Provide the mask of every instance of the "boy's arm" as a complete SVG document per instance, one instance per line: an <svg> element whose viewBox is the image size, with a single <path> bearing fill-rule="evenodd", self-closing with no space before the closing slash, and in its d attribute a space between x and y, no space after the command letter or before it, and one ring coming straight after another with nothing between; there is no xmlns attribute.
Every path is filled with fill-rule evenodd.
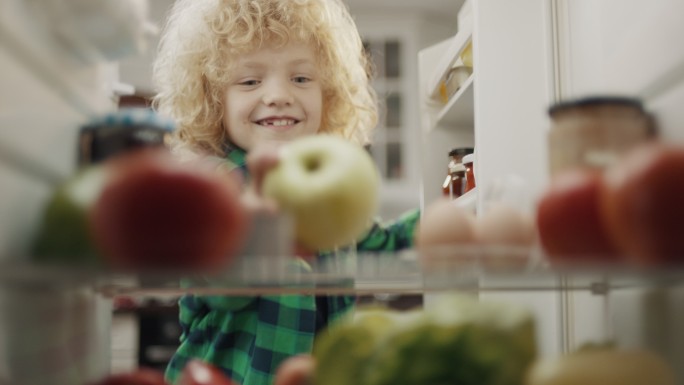
<svg viewBox="0 0 684 385"><path fill-rule="evenodd" d="M179 305L190 313L194 313L198 308L205 307L214 310L228 311L232 312L239 311L246 307L253 301L259 297L256 295L238 296L216 295L189 295L182 298ZM225 278L219 277L212 277L186 278L181 280L181 287L188 289L195 287L223 288L238 287L242 284L237 283ZM299 258L287 262L286 267L287 272L292 274L311 273L311 267L307 262Z"/></svg>
<svg viewBox="0 0 684 385"><path fill-rule="evenodd" d="M376 221L366 235L357 244L357 250L362 251L396 251L412 247L413 245L415 229L420 217L420 210L414 210L406 213L395 221L385 224L381 224Z"/></svg>
<svg viewBox="0 0 684 385"><path fill-rule="evenodd" d="M228 311L236 311L245 307L257 297L255 296L236 296L214 295L189 295L183 297L179 303L181 308L185 307L189 310L195 310L203 306L206 306L212 309L218 309ZM185 278L181 280L181 287L188 289L195 287L219 287L230 286L230 282L223 282L219 279L213 278L195 278L193 279Z"/></svg>
<svg viewBox="0 0 684 385"><path fill-rule="evenodd" d="M185 302L181 301L180 306L191 307L201 304L205 305L214 310L233 311L238 311L244 308L257 298L256 296L230 296L213 295L209 296L193 296L187 298L192 298L191 302Z"/></svg>

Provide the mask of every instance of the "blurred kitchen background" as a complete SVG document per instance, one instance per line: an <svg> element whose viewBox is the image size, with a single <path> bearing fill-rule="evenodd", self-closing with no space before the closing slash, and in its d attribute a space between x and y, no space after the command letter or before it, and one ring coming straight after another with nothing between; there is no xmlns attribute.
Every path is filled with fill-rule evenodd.
<svg viewBox="0 0 684 385"><path fill-rule="evenodd" d="M385 178L379 215L383 218L393 218L406 210L417 207L419 203L419 171L418 146L409 144L416 142L415 133L420 125L418 85L418 53L421 49L452 36L457 31L457 15L465 0L347 0L367 47L373 58L376 70L375 87L382 104L382 112L372 148L372 152L378 166ZM144 105L154 91L151 81L151 64L154 58L157 38L153 36L150 40L150 48L144 54L123 59L120 64L120 81L135 87L135 94L121 97L121 104L125 106ZM150 19L161 28L167 11L172 4L173 0L151 0L150 5Z"/></svg>
<svg viewBox="0 0 684 385"><path fill-rule="evenodd" d="M374 85L381 103L381 114L371 151L384 179L379 217L391 220L406 211L420 206L420 146L416 145L421 122L418 77L418 54L420 50L453 36L458 28L458 15L466 0L347 0L365 44L373 59L376 72ZM158 298L117 298L112 328L112 371L123 371L140 365L164 368L168 359L175 349L180 331L174 297L165 301ZM149 47L143 54L125 58L119 64L119 80L122 84L132 86L133 93L121 96L119 104L123 107L146 107L155 91L151 81L151 69L158 37L152 36L149 41ZM161 29L167 12L173 0L150 0L149 19ZM421 305L421 296L388 296L381 299L390 301L394 307L403 308ZM446 151L443 155L445 171L447 156ZM362 300L371 301L375 299L370 297Z"/></svg>
<svg viewBox="0 0 684 385"><path fill-rule="evenodd" d="M151 69L160 30L173 0L90 1L9 0L0 2L0 144L0 215L3 219L0 234L0 248L3 258L21 259L25 255L44 203L52 193L54 185L74 172L78 150L76 138L81 125L93 118L112 111L117 106L146 108L155 91L151 83ZM365 43L375 62L376 76L374 84L382 104L380 126L376 131L372 153L384 178L379 216L388 220L419 206L421 201L420 108L418 53L422 49L454 36L458 28L458 16L465 0L348 0ZM176 297L116 297L110 330L107 322L91 324L88 333L79 330L79 336L96 341L111 330L111 371L120 372L142 365L163 368L178 342L179 330L177 316ZM395 297L381 298L400 308L420 305L421 296ZM107 370L109 363L94 355L81 363L95 372ZM444 174L448 157L445 151L434 156L439 159L439 176ZM70 329L70 324L53 323L53 330ZM26 373L43 374L28 368Z"/></svg>
<svg viewBox="0 0 684 385"><path fill-rule="evenodd" d="M658 119L660 134L666 141L684 142L684 52L679 41L684 34L684 2L677 0L480 0L469 2L462 0L347 0L376 66L375 85L384 109L372 152L384 178L379 216L388 219L441 195L450 148L476 145L477 210L484 211L492 190L501 191L501 177L516 176L503 180L528 202L548 183L547 106L560 100L599 94L636 95ZM153 30L161 28L170 0L1 0L0 9L0 255L3 262L25 262L30 241L44 205L58 182L74 174L80 126L94 117L112 111L117 105L145 107L154 92L149 77L156 44ZM86 301L85 314L93 318L71 317L72 293L39 293L49 317L10 317L30 308L19 300L1 296L0 313L12 328L0 328L0 342L11 339L22 348L39 330L46 339L23 373L0 359L0 375L15 369L23 375L43 375L36 367L52 367L50 351L63 335L75 337L63 345L91 346L88 353L75 358L73 364L94 375L131 369L139 364L162 367L176 346L179 331L174 297L116 298L110 326L111 309ZM565 352L608 334L624 345L651 347L666 354L674 367L684 374L684 312L682 291L641 292L635 289L603 294L600 290L572 291L482 291L479 296L526 304L535 313L542 355ZM452 95L435 99L465 48L472 41L473 71ZM103 336L112 343L109 358L96 353L111 346L97 339ZM148 48L142 55L132 55L144 40ZM73 384L67 381L37 381L30 383ZM515 282L512 287L526 288L525 283ZM107 31L116 31L115 38L108 37ZM76 344L92 341L94 346Z"/></svg>

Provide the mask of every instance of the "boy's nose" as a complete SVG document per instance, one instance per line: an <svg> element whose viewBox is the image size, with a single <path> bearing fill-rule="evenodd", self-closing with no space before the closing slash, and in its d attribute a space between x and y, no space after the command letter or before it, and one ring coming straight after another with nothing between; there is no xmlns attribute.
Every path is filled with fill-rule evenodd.
<svg viewBox="0 0 684 385"><path fill-rule="evenodd" d="M275 83L272 84L264 90L263 100L264 104L271 106L284 106L292 104L293 98L291 93L286 85L279 82Z"/></svg>

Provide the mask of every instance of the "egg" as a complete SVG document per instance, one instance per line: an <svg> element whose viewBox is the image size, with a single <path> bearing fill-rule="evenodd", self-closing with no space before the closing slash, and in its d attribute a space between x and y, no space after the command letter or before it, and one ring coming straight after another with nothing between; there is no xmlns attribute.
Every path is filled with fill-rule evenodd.
<svg viewBox="0 0 684 385"><path fill-rule="evenodd" d="M463 243L471 243L474 239L474 216L469 212L457 205L453 200L445 199L439 199L428 205L424 211L417 229L416 240L416 244L422 247Z"/></svg>
<svg viewBox="0 0 684 385"><path fill-rule="evenodd" d="M478 243L485 244L492 244L516 246L531 246L535 239L535 230L531 216L525 214L519 210L507 204L501 203L491 205L487 211L477 220L475 228L475 237Z"/></svg>
<svg viewBox="0 0 684 385"><path fill-rule="evenodd" d="M472 213L459 206L455 201L447 199L440 199L430 203L424 211L416 231L415 242L423 261L432 262L432 266L436 260L443 260L447 258L458 258L465 246L472 245L475 240L475 218Z"/></svg>
<svg viewBox="0 0 684 385"><path fill-rule="evenodd" d="M507 204L497 203L489 206L488 210L476 220L474 234L475 240L480 246L482 264L490 268L512 268L523 267L529 260L531 246L535 243L536 235L534 223L531 216Z"/></svg>

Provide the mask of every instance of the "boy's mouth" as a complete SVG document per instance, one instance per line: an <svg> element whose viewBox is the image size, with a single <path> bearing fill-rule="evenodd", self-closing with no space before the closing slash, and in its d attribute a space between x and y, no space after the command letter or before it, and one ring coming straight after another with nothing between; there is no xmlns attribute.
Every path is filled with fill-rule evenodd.
<svg viewBox="0 0 684 385"><path fill-rule="evenodd" d="M276 127L283 126L291 126L299 122L298 120L290 118L269 118L265 119L256 121L257 124L264 126L272 126Z"/></svg>

